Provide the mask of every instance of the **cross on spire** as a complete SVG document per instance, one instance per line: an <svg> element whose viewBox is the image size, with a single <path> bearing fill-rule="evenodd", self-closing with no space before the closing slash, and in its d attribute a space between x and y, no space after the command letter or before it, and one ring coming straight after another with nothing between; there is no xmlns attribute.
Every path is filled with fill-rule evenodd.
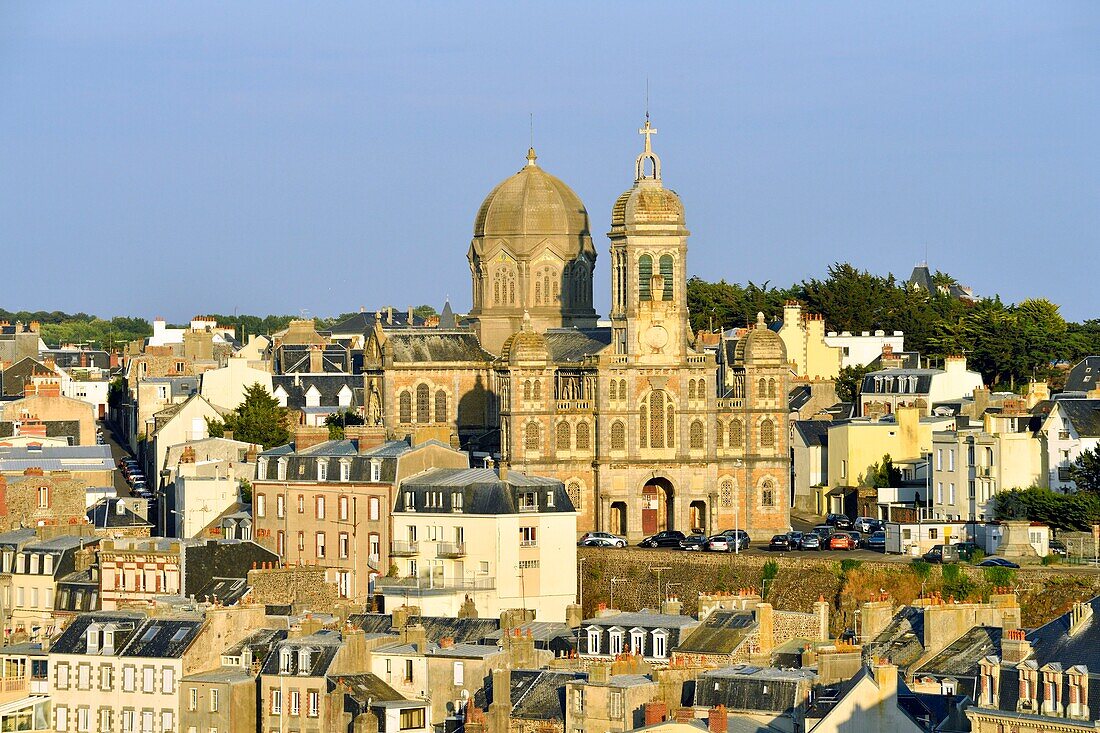
<svg viewBox="0 0 1100 733"><path fill-rule="evenodd" d="M652 153L651 142L651 136L658 133L657 129L651 127L651 126L647 111L646 121L645 122L644 127L639 129L639 134L645 136L644 153Z"/></svg>

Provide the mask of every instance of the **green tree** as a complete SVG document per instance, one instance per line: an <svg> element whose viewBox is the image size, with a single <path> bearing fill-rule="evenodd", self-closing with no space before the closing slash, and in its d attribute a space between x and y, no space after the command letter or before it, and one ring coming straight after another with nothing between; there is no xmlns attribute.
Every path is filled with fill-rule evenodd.
<svg viewBox="0 0 1100 733"><path fill-rule="evenodd" d="M1078 491L1085 491L1100 495L1100 447L1092 450L1086 450L1081 453L1069 470L1070 478L1075 484Z"/></svg>
<svg viewBox="0 0 1100 733"><path fill-rule="evenodd" d="M872 369L869 365L842 367L836 380L836 389L838 399L845 402L855 402L858 398L863 378Z"/></svg>
<svg viewBox="0 0 1100 733"><path fill-rule="evenodd" d="M345 436L345 432L344 428L348 426L356 426L365 424L364 418L357 413L351 410L341 412L333 413L326 417L325 423L328 428L330 440L342 440Z"/></svg>
<svg viewBox="0 0 1100 733"><path fill-rule="evenodd" d="M873 464L869 468L865 480L865 485L876 488L891 487L895 487L900 486L902 475L902 470L895 467L889 454L885 454L881 462Z"/></svg>
<svg viewBox="0 0 1100 733"><path fill-rule="evenodd" d="M261 385L256 383L246 389L244 401L232 412L224 416L223 420L208 420L209 434L214 437L221 437L227 429L232 431L234 439L262 445L266 449L286 444L290 441L290 433L287 426L288 418L287 410Z"/></svg>

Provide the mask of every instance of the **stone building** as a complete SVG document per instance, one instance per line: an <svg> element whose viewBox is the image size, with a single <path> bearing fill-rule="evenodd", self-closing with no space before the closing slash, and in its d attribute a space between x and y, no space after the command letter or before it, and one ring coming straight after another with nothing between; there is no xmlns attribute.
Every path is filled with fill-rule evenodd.
<svg viewBox="0 0 1100 733"><path fill-rule="evenodd" d="M789 526L787 395L790 371L783 341L760 319L733 348L719 380L717 357L695 346L688 324L687 289L688 228L680 196L664 186L660 159L649 144L654 130L646 122L644 151L636 158L634 184L618 198L611 213L610 247L611 299L610 327L596 327L591 297L595 257L584 204L561 181L542 170L531 150L525 167L492 191L479 210L469 254L473 299L468 326L389 329L377 318L364 346L363 402L368 425L381 425L399 438L423 426L447 427L467 449L496 453L512 468L562 480L578 513L578 530L603 529L637 537L664 529L716 531L735 525L763 535Z"/></svg>
<svg viewBox="0 0 1100 733"><path fill-rule="evenodd" d="M0 532L25 527L33 527L40 523L55 525L83 524L86 520L86 484L72 475L69 471L44 471L40 468L25 468L22 476L5 476L0 473Z"/></svg>

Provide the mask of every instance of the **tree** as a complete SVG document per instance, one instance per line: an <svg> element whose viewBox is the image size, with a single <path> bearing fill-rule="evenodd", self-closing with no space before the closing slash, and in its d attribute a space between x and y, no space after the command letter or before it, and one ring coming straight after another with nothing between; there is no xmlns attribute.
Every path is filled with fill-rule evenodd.
<svg viewBox="0 0 1100 733"><path fill-rule="evenodd" d="M226 415L222 421L208 419L209 433L212 437L222 437L226 430L232 431L234 439L261 445L266 449L290 443L290 433L287 426L288 412L262 385L256 383L246 389L244 401L232 412Z"/></svg>
<svg viewBox="0 0 1100 733"><path fill-rule="evenodd" d="M342 440L345 436L345 432L344 428L348 426L357 426L365 424L365 419L356 412L351 410L329 414L325 419L325 423L329 430L329 440Z"/></svg>
<svg viewBox="0 0 1100 733"><path fill-rule="evenodd" d="M838 399L845 402L855 402L858 398L863 378L871 369L868 365L857 366L842 367L836 381L836 389Z"/></svg>
<svg viewBox="0 0 1100 733"><path fill-rule="evenodd" d="M876 488L891 487L896 487L900 485L902 477L902 471L893 465L891 455L885 454L882 459L881 463L876 463L870 466L865 480L866 485Z"/></svg>
<svg viewBox="0 0 1100 733"><path fill-rule="evenodd" d="M1078 491L1085 491L1100 495L1100 447L1090 450L1083 451L1069 469L1069 474Z"/></svg>

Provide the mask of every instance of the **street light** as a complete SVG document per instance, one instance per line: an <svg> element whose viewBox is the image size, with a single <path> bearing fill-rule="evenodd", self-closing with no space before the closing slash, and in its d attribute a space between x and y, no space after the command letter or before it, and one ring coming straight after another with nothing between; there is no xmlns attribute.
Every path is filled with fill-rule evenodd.
<svg viewBox="0 0 1100 733"><path fill-rule="evenodd" d="M733 501L734 507L734 516L735 520L734 525L734 535L735 555L739 555L739 497L735 496ZM734 463L735 468L740 469L744 466L744 462L740 459L737 459Z"/></svg>
<svg viewBox="0 0 1100 733"><path fill-rule="evenodd" d="M671 568L667 566L661 566L659 567L651 567L650 570L656 573L657 579L658 605L657 610L660 611L663 599L661 597L661 587L660 580L661 572L665 570L670 570Z"/></svg>

